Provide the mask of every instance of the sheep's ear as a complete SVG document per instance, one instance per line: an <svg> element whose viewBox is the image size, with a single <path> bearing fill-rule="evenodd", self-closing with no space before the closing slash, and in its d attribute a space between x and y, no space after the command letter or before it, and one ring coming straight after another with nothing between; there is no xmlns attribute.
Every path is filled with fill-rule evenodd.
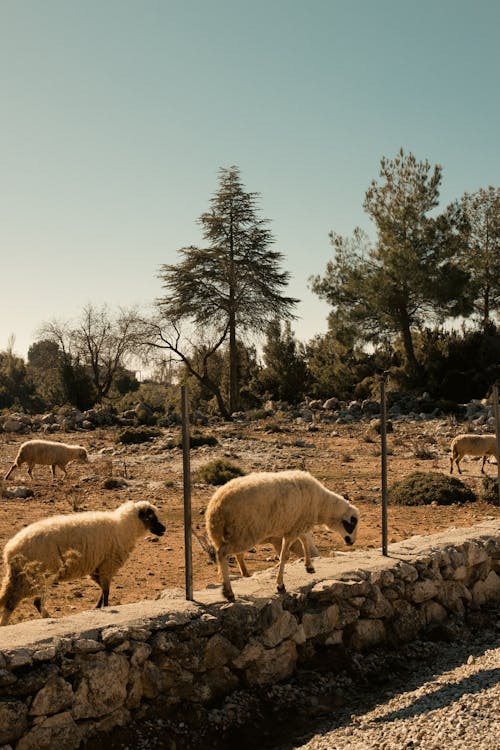
<svg viewBox="0 0 500 750"><path fill-rule="evenodd" d="M350 522L344 519L342 522L343 525L348 534L354 533L353 532L357 525L358 520L356 516L351 516Z"/></svg>

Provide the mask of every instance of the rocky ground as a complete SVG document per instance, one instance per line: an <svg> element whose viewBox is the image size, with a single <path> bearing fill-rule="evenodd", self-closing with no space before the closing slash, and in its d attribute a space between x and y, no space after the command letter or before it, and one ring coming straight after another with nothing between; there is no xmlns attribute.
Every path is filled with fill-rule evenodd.
<svg viewBox="0 0 500 750"><path fill-rule="evenodd" d="M495 747L498 720L499 608L494 606L426 634L425 639L394 650L381 648L368 655L349 654L341 648L320 663L303 665L289 683L233 694L217 706L176 714L175 720L165 720L160 710L105 738L109 750L191 750L209 747L225 750L237 746L242 750L258 747L276 750L347 750L420 748L427 750ZM22 468L0 486L0 546L27 523L58 513L95 509L111 509L128 499L154 501L166 521L168 532L161 540L146 534L112 584L110 605L155 598L166 588L184 587L183 475L181 450L171 447L179 437L179 428L162 429L162 435L149 443L125 446L117 442L118 428L110 427L55 434L54 439L83 445L90 451L91 463L69 465L67 479L52 480L48 467L37 467L33 483ZM265 421L224 424L202 429L217 438L217 446L194 448L191 452L191 487L194 525L203 531L203 512L214 488L199 481L198 470L216 458L226 458L246 471L306 468L332 489L347 495L360 509L361 523L356 546L378 548L381 544L380 471L380 438L369 429L367 420L346 424ZM449 418L423 420L404 417L393 421L393 431L388 436L388 484L416 470L449 473L449 445L453 436L465 427ZM455 526L470 526L487 517L500 517L500 506L480 501L464 505L407 507L389 506L389 543L417 534L426 535ZM98 589L89 579L58 584L51 589L47 603L52 615L61 616L92 607L98 598ZM195 590L216 581L216 569L193 537L193 569ZM22 441L40 434L3 434L0 440L0 472L4 476ZM322 556L349 551L338 537L317 528L314 538ZM462 480L480 494L482 485L479 461L464 458ZM252 570L275 564L273 549L260 545L247 555ZM39 616L27 601L12 616L13 623ZM25 499L11 496L23 486L33 493ZM486 473L496 476L496 464L486 464ZM107 489L110 477L116 480L114 489ZM102 746L102 739L95 740L95 749ZM86 750L95 750L91 740Z"/></svg>
<svg viewBox="0 0 500 750"><path fill-rule="evenodd" d="M49 467L35 467L33 483L27 476L25 466L0 487L0 548L15 533L28 523L57 513L112 508L127 500L148 499L158 506L167 526L167 534L160 539L149 534L138 542L131 556L112 582L110 601L113 605L157 597L163 589L185 586L182 452L172 446L179 437L181 428L162 429L162 434L150 442L137 445L123 445L116 441L121 428L109 427L58 433L53 439L84 445L90 453L90 464L69 464L67 480L61 475L53 482ZM270 418L251 422L239 422L205 427L202 431L217 438L217 446L193 448L191 452L191 484L193 525L202 533L204 526L203 513L214 488L198 480L198 471L204 464L217 458L226 458L246 471L296 468L307 469L332 489L346 495L359 507L361 518L357 547L376 548L381 546L380 469L380 438L370 430L366 420L343 424L294 420L280 422ZM465 427L450 418L422 420L403 417L393 421L393 432L388 434L388 482L399 480L414 470L449 472L449 445L452 437ZM469 526L487 517L500 516L500 507L479 500L465 505L409 507L399 506L388 507L389 543L417 534L426 535L455 526ZM98 589L92 581L85 579L53 585L46 603L52 616L61 616L93 607L98 598ZM217 581L216 569L197 540L192 538L194 590ZM0 472L6 473L22 442L31 437L40 437L40 433L19 435L4 432L0 437ZM350 551L339 537L318 528L314 535L320 554L327 555ZM270 546L260 546L249 552L247 559L252 571L275 564L274 552ZM482 484L479 460L464 458L462 480L480 493ZM14 612L11 623L39 616L32 605L27 601ZM22 486L34 493L25 499L11 496ZM490 476L496 476L496 465L490 462L485 469ZM115 489L105 489L110 478L117 480Z"/></svg>

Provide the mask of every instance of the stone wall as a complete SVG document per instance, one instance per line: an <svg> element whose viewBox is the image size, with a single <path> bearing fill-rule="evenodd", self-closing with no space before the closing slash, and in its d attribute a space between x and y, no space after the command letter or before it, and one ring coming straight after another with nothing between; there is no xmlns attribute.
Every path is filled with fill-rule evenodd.
<svg viewBox="0 0 500 750"><path fill-rule="evenodd" d="M233 604L222 601L218 585L194 593L194 602L185 602L182 591L168 589L159 600L98 610L60 619L36 620L0 628L0 750L78 749L84 739L124 725L147 711L147 707L160 702L166 715L181 704L208 705L242 687L265 685L289 678L298 664L339 643L360 653L387 640L394 643L412 641L422 629L481 606L493 599L500 600L500 520L489 520L469 529L456 529L429 537L415 537L389 547L387 558L379 550L357 551L315 560L316 573L308 576L300 560L286 566L285 577L288 593L282 597L275 593L275 569L233 582L237 600Z"/></svg>

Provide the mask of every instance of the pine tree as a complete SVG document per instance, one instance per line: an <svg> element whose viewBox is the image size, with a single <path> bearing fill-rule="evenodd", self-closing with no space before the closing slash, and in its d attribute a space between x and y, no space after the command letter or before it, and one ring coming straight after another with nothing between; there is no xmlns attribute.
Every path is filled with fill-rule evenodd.
<svg viewBox="0 0 500 750"><path fill-rule="evenodd" d="M466 227L465 231L466 247L462 254L462 262L470 274L473 286L476 291L474 302L474 311L480 321L484 332L488 331L492 324L492 314L500 312L500 188L489 187L472 194L464 194L461 203L466 220Z"/></svg>
<svg viewBox="0 0 500 750"><path fill-rule="evenodd" d="M334 306L337 321L357 326L358 340L377 342L388 336L400 336L403 343L408 370L416 374L421 370L414 349L413 332L431 319L440 324L447 318L469 313L471 308L468 285L469 275L460 264L460 252L463 242L462 212L456 204L451 205L440 215L430 214L438 206L442 167L436 165L432 171L429 162L418 162L411 153L406 156L402 149L394 160L381 159L380 182L373 180L365 195L364 208L376 224L377 240L373 245L360 229L356 229L352 239L331 232L331 240L335 250L335 259L328 263L324 278L317 277L312 280L312 289Z"/></svg>
<svg viewBox="0 0 500 750"><path fill-rule="evenodd" d="M160 273L166 295L158 302L166 321L188 321L198 328L210 326L218 333L218 347L228 340L230 377L228 410L229 414L238 409L240 381L238 365L238 349L237 336L246 331L262 332L268 321L276 317L287 319L293 318L292 311L298 300L281 294L288 282L289 274L280 270L283 254L271 249L273 238L266 219L259 219L257 213L258 194L247 192L242 184L239 169L234 166L220 170L219 188L211 200L211 208L199 218L207 245L202 248L194 246L185 247L180 250L181 260L177 265L163 264Z"/></svg>

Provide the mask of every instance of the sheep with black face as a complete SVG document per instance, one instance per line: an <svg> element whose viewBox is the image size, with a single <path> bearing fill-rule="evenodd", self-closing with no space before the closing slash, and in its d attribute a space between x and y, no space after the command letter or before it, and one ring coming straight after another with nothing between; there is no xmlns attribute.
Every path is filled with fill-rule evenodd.
<svg viewBox="0 0 500 750"><path fill-rule="evenodd" d="M3 555L6 572L0 592L0 612L3 608L0 625L6 625L16 606L25 598L34 596L34 604L43 616L48 616L44 603L47 578L61 581L77 579L88 575L102 588L97 608L108 605L110 582L117 571L124 564L132 551L138 538L148 531L161 537L166 529L159 519L157 507L146 501L128 501L112 511L92 511L53 516L31 524L19 532L6 543Z"/></svg>
<svg viewBox="0 0 500 750"><path fill-rule="evenodd" d="M356 538L359 514L357 508L342 496L329 490L308 472L292 470L280 472L258 472L233 479L216 491L209 502L206 512L206 527L208 536L214 548L223 584L223 594L229 600L235 600L229 577L228 555L236 555L240 568L244 574L243 553L259 543L275 539L281 539L280 559L277 580L278 591L284 592L283 573L291 545L299 538L303 548L305 568L309 572L314 572L311 558L308 532L316 525L323 525L339 533L347 545L353 544Z"/></svg>

